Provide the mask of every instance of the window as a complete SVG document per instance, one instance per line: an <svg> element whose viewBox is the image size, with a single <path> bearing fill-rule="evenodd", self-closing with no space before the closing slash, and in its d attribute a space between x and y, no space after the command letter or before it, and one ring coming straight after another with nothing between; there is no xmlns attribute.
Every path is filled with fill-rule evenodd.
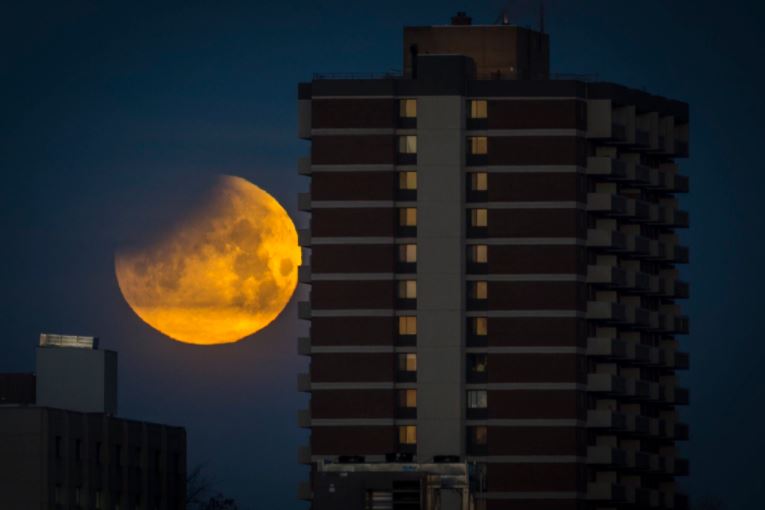
<svg viewBox="0 0 765 510"><path fill-rule="evenodd" d="M488 191L488 174L485 172L472 172L471 175L471 191Z"/></svg>
<svg viewBox="0 0 765 510"><path fill-rule="evenodd" d="M416 316L399 316L399 335L416 335L417 331L417 320Z"/></svg>
<svg viewBox="0 0 765 510"><path fill-rule="evenodd" d="M480 336L486 336L488 333L488 317L474 317L472 320L472 326L471 330L473 335Z"/></svg>
<svg viewBox="0 0 765 510"><path fill-rule="evenodd" d="M417 259L417 248L416 244L403 244L398 246L399 262L408 263L416 263Z"/></svg>
<svg viewBox="0 0 765 510"><path fill-rule="evenodd" d="M487 444L487 440L488 430L486 426L471 426L473 427L468 427L469 441L470 444L476 446L483 446Z"/></svg>
<svg viewBox="0 0 765 510"><path fill-rule="evenodd" d="M414 227L417 225L417 208L400 208L399 211L399 223L401 226Z"/></svg>
<svg viewBox="0 0 765 510"><path fill-rule="evenodd" d="M417 103L416 99L399 99L399 116L402 118L416 118L417 114Z"/></svg>
<svg viewBox="0 0 765 510"><path fill-rule="evenodd" d="M488 359L487 354L483 353L472 353L467 355L467 360L468 370L473 373L486 373L487 369L487 363Z"/></svg>
<svg viewBox="0 0 765 510"><path fill-rule="evenodd" d="M403 426L399 426L399 443L406 445L412 445L416 444L416 426L412 425L407 425Z"/></svg>
<svg viewBox="0 0 765 510"><path fill-rule="evenodd" d="M487 119L487 100L470 100L469 105L469 118L474 119Z"/></svg>
<svg viewBox="0 0 765 510"><path fill-rule="evenodd" d="M417 137L414 135L404 135L398 137L399 142L398 147L399 153L404 154L417 154Z"/></svg>
<svg viewBox="0 0 765 510"><path fill-rule="evenodd" d="M468 146L469 154L474 155L486 155L488 151L487 137L483 136L479 137L468 137Z"/></svg>
<svg viewBox="0 0 765 510"><path fill-rule="evenodd" d="M406 372L416 372L417 368L417 362L416 353L400 353L398 356L398 367L399 371Z"/></svg>
<svg viewBox="0 0 765 510"><path fill-rule="evenodd" d="M474 263L480 264L484 264L488 262L488 249L487 245L470 245L470 261Z"/></svg>
<svg viewBox="0 0 765 510"><path fill-rule="evenodd" d="M416 299L417 295L417 284L416 280L400 280L398 287L398 297L401 299Z"/></svg>
<svg viewBox="0 0 765 510"><path fill-rule="evenodd" d="M417 190L417 173L414 171L399 172L399 190Z"/></svg>
<svg viewBox="0 0 765 510"><path fill-rule="evenodd" d="M471 227L488 227L488 209L477 209L471 209Z"/></svg>
<svg viewBox="0 0 765 510"><path fill-rule="evenodd" d="M467 405L469 409L483 409L487 408L487 392L484 390L471 390L467 392Z"/></svg>
<svg viewBox="0 0 765 510"><path fill-rule="evenodd" d="M488 285L486 281L475 281L471 283L470 298L478 300L483 300L487 299L488 295Z"/></svg>
<svg viewBox="0 0 765 510"><path fill-rule="evenodd" d="M416 408L416 389L406 389L398 391L398 403L399 407L404 408Z"/></svg>

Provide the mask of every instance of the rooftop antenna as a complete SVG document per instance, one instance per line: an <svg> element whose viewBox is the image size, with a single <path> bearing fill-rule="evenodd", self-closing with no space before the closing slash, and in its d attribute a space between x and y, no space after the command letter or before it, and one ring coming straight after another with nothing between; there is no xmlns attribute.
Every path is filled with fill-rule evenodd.
<svg viewBox="0 0 765 510"><path fill-rule="evenodd" d="M504 6L495 20L494 24L508 25L510 24L509 15L509 6L511 2L507 1Z"/></svg>

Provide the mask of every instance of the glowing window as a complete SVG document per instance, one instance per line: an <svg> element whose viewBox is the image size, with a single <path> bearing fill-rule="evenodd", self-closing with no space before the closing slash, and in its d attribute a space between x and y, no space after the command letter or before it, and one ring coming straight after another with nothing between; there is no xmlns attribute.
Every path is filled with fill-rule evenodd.
<svg viewBox="0 0 765 510"><path fill-rule="evenodd" d="M475 172L471 174L471 189L474 191L488 191L488 174L485 172Z"/></svg>
<svg viewBox="0 0 765 510"><path fill-rule="evenodd" d="M417 335L417 320L416 316L399 316L399 335Z"/></svg>
<svg viewBox="0 0 765 510"><path fill-rule="evenodd" d="M471 262L479 264L483 264L488 262L488 249L487 245L470 245L470 256Z"/></svg>
<svg viewBox="0 0 765 510"><path fill-rule="evenodd" d="M471 209L471 226L476 227L488 227L488 210L479 208L477 209Z"/></svg>
<svg viewBox="0 0 765 510"><path fill-rule="evenodd" d="M402 226L413 227L417 225L417 208L400 208L399 211L399 224Z"/></svg>
<svg viewBox="0 0 765 510"><path fill-rule="evenodd" d="M479 300L483 300L487 299L488 295L488 285L486 281L476 281L472 282L471 293L471 298Z"/></svg>
<svg viewBox="0 0 765 510"><path fill-rule="evenodd" d="M417 259L417 244L401 244L398 249L399 259L398 257L399 262L410 263L416 263Z"/></svg>
<svg viewBox="0 0 765 510"><path fill-rule="evenodd" d="M399 114L401 118L417 118L417 99L399 99Z"/></svg>
<svg viewBox="0 0 765 510"><path fill-rule="evenodd" d="M404 372L416 372L417 368L417 360L416 353L400 353L398 356L398 367L399 371Z"/></svg>
<svg viewBox="0 0 765 510"><path fill-rule="evenodd" d="M402 299L416 299L417 295L417 284L416 280L400 280L398 287L398 297Z"/></svg>
<svg viewBox="0 0 765 510"><path fill-rule="evenodd" d="M483 409L487 408L487 391L483 390L471 390L467 392L467 404L468 408L473 409Z"/></svg>
<svg viewBox="0 0 765 510"><path fill-rule="evenodd" d="M405 389L398 391L398 397L399 407L406 408L416 408L417 404L416 398L417 394L415 389Z"/></svg>
<svg viewBox="0 0 765 510"><path fill-rule="evenodd" d="M417 190L417 173L413 171L407 171L405 172L399 172L399 189L404 190Z"/></svg>
<svg viewBox="0 0 765 510"><path fill-rule="evenodd" d="M472 320L472 333L477 336L486 336L488 333L488 317L474 317Z"/></svg>
<svg viewBox="0 0 765 510"><path fill-rule="evenodd" d="M469 371L475 373L485 373L487 370L487 364L488 358L487 354L483 353L472 353L467 355L467 363Z"/></svg>
<svg viewBox="0 0 765 510"><path fill-rule="evenodd" d="M468 427L469 435L469 442L473 445L479 446L480 445L486 445L487 443L488 430L486 426L474 426L472 427Z"/></svg>
<svg viewBox="0 0 765 510"><path fill-rule="evenodd" d="M487 138L488 137L483 136L479 137L468 137L469 154L473 155L486 155L488 147Z"/></svg>
<svg viewBox="0 0 765 510"><path fill-rule="evenodd" d="M399 443L406 445L412 445L416 444L416 426L412 425L407 425L403 426L399 426Z"/></svg>
<svg viewBox="0 0 765 510"><path fill-rule="evenodd" d="M470 100L469 105L469 118L474 119L483 119L487 118L487 100Z"/></svg>
<svg viewBox="0 0 765 510"><path fill-rule="evenodd" d="M405 135L403 136L399 136L399 153L404 154L417 154L417 137L414 135Z"/></svg>

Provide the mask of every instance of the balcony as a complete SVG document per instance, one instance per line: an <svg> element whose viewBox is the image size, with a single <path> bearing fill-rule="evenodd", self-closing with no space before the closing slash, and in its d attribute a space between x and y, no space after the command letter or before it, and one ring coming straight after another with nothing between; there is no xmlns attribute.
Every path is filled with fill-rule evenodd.
<svg viewBox="0 0 765 510"><path fill-rule="evenodd" d="M298 210L306 212L311 211L311 196L310 192L299 192L298 195Z"/></svg>
<svg viewBox="0 0 765 510"><path fill-rule="evenodd" d="M304 156L298 158L297 167L299 175L310 176L312 172L311 169L311 161L310 156Z"/></svg>
<svg viewBox="0 0 765 510"><path fill-rule="evenodd" d="M587 304L586 318L590 320L597 320L609 322L626 322L628 318L627 306L619 303L603 301L589 301Z"/></svg>
<svg viewBox="0 0 765 510"><path fill-rule="evenodd" d="M298 485L298 489L297 493L298 495L298 499L301 500L308 501L313 499L313 493L311 489L310 482L306 481L301 481Z"/></svg>
<svg viewBox="0 0 765 510"><path fill-rule="evenodd" d="M666 248L666 258L672 262L684 264L688 263L689 259L689 251L687 247L675 244L676 243L669 243Z"/></svg>
<svg viewBox="0 0 765 510"><path fill-rule="evenodd" d="M302 356L311 356L311 341L310 337L298 337L298 354Z"/></svg>
<svg viewBox="0 0 765 510"><path fill-rule="evenodd" d="M310 464L312 455L310 446L300 446L298 449L298 462L301 464Z"/></svg>
<svg viewBox="0 0 765 510"><path fill-rule="evenodd" d="M689 192L689 179L686 175L673 174L670 182L669 187L672 192L679 193L685 193Z"/></svg>
<svg viewBox="0 0 765 510"><path fill-rule="evenodd" d="M646 186L650 184L650 168L646 166L632 162L627 162L626 176L628 181L636 185L642 186Z"/></svg>
<svg viewBox="0 0 765 510"><path fill-rule="evenodd" d="M627 239L625 234L614 230L592 229L588 229L587 236L587 246L591 248L598 248L607 251L625 251L627 248Z"/></svg>
<svg viewBox="0 0 765 510"><path fill-rule="evenodd" d="M298 301L298 318L302 320L310 320L312 315L312 311L310 302L304 301Z"/></svg>
<svg viewBox="0 0 765 510"><path fill-rule="evenodd" d="M298 267L298 280L300 283L309 284L311 283L311 277L312 275L311 270L311 266L306 265L302 265Z"/></svg>
<svg viewBox="0 0 765 510"><path fill-rule="evenodd" d="M625 393L627 386L626 380L622 377L610 374L604 374L600 373L596 374L588 374L587 385L587 391L594 393L623 394Z"/></svg>
<svg viewBox="0 0 765 510"><path fill-rule="evenodd" d="M297 414L297 423L300 428L311 428L311 415L309 409L300 409Z"/></svg>
<svg viewBox="0 0 765 510"><path fill-rule="evenodd" d="M588 483L587 494L587 500L596 501L621 502L626 500L626 490L624 486L605 482L594 482Z"/></svg>
<svg viewBox="0 0 765 510"><path fill-rule="evenodd" d="M638 222L650 222L652 218L651 211L651 204L642 200L633 199L629 199L627 209L628 215Z"/></svg>
<svg viewBox="0 0 765 510"><path fill-rule="evenodd" d="M587 339L587 355L595 357L616 358L623 358L627 356L627 346L625 341L606 337L602 338L596 337L591 337Z"/></svg>
<svg viewBox="0 0 765 510"><path fill-rule="evenodd" d="M615 412L608 410L587 410L587 427L595 429L606 429L623 430L626 426L626 417L624 414Z"/></svg>
<svg viewBox="0 0 765 510"><path fill-rule="evenodd" d="M622 466L626 465L626 451L608 446L589 446L587 449L587 463L593 465L611 465Z"/></svg>
<svg viewBox="0 0 765 510"><path fill-rule="evenodd" d="M673 422L668 429L668 435L674 439L680 441L687 441L689 438L689 428L688 424L683 423L679 422Z"/></svg>
<svg viewBox="0 0 765 510"><path fill-rule="evenodd" d="M311 382L310 373L299 373L297 376L297 386L298 392L302 392L306 393L311 391Z"/></svg>
<svg viewBox="0 0 765 510"><path fill-rule="evenodd" d="M628 283L626 271L618 267L601 265L589 265L587 272L587 283L601 285L609 287L624 287Z"/></svg>
<svg viewBox="0 0 765 510"><path fill-rule="evenodd" d="M689 390L685 388L678 387L671 385L666 387L666 398L667 402L677 405L689 405Z"/></svg>
<svg viewBox="0 0 765 510"><path fill-rule="evenodd" d="M312 239L310 229L298 229L298 242L301 247L310 247Z"/></svg>
<svg viewBox="0 0 765 510"><path fill-rule="evenodd" d="M689 463L687 459L673 457L669 457L667 460L667 471L676 476L689 476Z"/></svg>
<svg viewBox="0 0 765 510"><path fill-rule="evenodd" d="M648 436L651 431L651 419L645 416L633 414L626 415L626 429L631 434L639 436Z"/></svg>
<svg viewBox="0 0 765 510"><path fill-rule="evenodd" d="M650 241L647 237L636 235L638 236L627 236L627 250L633 252L637 256L651 257L651 245Z"/></svg>
<svg viewBox="0 0 765 510"><path fill-rule="evenodd" d="M624 161L619 160L608 157L588 157L586 173L589 175L601 177L610 180L624 180L626 176L626 170L627 166Z"/></svg>
<svg viewBox="0 0 765 510"><path fill-rule="evenodd" d="M665 207L665 213L664 222L666 226L677 228L689 228L689 216L687 212L682 210L677 209L673 207Z"/></svg>
<svg viewBox="0 0 765 510"><path fill-rule="evenodd" d="M587 212L602 213L611 216L625 216L628 212L628 200L622 196L609 193L587 193Z"/></svg>

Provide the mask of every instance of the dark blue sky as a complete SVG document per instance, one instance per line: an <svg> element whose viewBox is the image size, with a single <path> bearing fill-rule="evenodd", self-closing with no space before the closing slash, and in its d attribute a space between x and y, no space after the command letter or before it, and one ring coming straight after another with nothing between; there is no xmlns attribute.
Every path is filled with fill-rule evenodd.
<svg viewBox="0 0 765 510"><path fill-rule="evenodd" d="M294 304L267 330L236 345L200 349L172 342L142 323L121 299L113 273L114 248L150 233L159 219L179 214L193 200L206 178L219 172L240 175L269 190L296 218L296 194L309 184L296 174L296 160L308 147L296 138L296 83L319 71L381 71L400 68L402 25L444 23L457 10L467 10L477 22L493 23L504 2L327 2L286 0L279 2L188 2L172 7L122 2L24 2L24 7L0 5L0 322L0 371L30 371L33 366L33 348L40 331L99 335L105 347L120 351L122 415L188 427L190 463L207 462L223 491L239 500L244 508L304 508L292 498L304 470L296 465L296 448L306 438L296 425L295 413L306 401L296 391L295 375L306 363L296 355L297 322ZM691 424L691 477L682 482L693 496L717 495L735 509L765 498L761 482L765 437L760 429L765 386L761 372L765 347L761 326L762 260L764 227L762 150L765 133L763 8L760 2L548 1L546 26L551 35L553 71L590 74L691 103L691 159L681 166L691 178L692 193L681 202L691 213L692 227L683 237L691 247L692 262L683 272L692 283L692 298L686 305L693 333L681 343L691 353L692 369L684 378L692 392L692 405L684 415ZM533 2L516 1L514 15L521 24L536 23Z"/></svg>

